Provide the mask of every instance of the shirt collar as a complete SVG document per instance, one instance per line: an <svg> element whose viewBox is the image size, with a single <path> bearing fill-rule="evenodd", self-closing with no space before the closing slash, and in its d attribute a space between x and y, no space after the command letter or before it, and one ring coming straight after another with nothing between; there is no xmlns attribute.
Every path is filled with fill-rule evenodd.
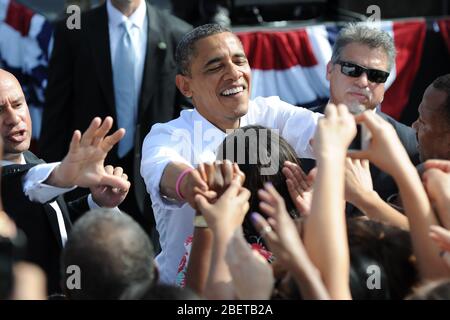
<svg viewBox="0 0 450 320"><path fill-rule="evenodd" d="M137 27L141 30L144 26L145 19L146 17L146 13L147 9L145 0L141 0L140 4L133 14L129 17L127 17L121 12L111 4L111 0L107 0L107 12L109 24L114 27L118 27L121 23L128 20L132 23L132 25Z"/></svg>
<svg viewBox="0 0 450 320"><path fill-rule="evenodd" d="M17 164L17 163L6 160L1 160L1 164L2 168L4 166L13 165ZM19 156L21 156L20 164L26 164L25 157L24 159L23 153Z"/></svg>

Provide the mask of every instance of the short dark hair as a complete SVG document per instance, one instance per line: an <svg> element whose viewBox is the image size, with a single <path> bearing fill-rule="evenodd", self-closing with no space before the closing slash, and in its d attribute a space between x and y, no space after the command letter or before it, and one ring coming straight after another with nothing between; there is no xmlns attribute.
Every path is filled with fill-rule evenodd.
<svg viewBox="0 0 450 320"><path fill-rule="evenodd" d="M447 96L446 100L442 106L442 111L446 114L445 118L447 122L447 123L450 127L450 74L446 74L446 75L441 76L434 80L432 84L432 86L436 89L443 91L447 94Z"/></svg>
<svg viewBox="0 0 450 320"><path fill-rule="evenodd" d="M355 218L347 220L347 229L349 242L350 260L350 287L352 296L354 300L372 300L370 299L396 300L403 299L407 295L418 282L418 275L409 232L393 226L371 220L362 220ZM380 288L377 290L370 290L367 285L369 266L375 266L379 268L380 274Z"/></svg>
<svg viewBox="0 0 450 320"><path fill-rule="evenodd" d="M75 223L62 254L62 277L64 281L64 289L69 299L119 299L125 289L137 283L152 283L155 275L155 266L153 258L153 248L149 238L144 231L134 220L124 213L119 213L113 210L104 208L90 211L84 215ZM67 279L70 275L66 274L66 268L72 265L79 266L81 273L81 289L67 289Z"/></svg>
<svg viewBox="0 0 450 320"><path fill-rule="evenodd" d="M183 37L177 45L175 57L177 69L177 73L187 76L190 75L190 65L192 57L196 56L195 45L197 41L210 36L221 33L228 32L232 33L231 30L218 24L206 24L201 26L197 27L186 34Z"/></svg>

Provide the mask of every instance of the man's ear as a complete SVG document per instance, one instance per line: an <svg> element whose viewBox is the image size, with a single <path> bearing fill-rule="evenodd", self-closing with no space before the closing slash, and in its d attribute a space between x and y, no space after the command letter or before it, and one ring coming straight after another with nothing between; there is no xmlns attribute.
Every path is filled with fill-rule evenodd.
<svg viewBox="0 0 450 320"><path fill-rule="evenodd" d="M177 74L176 77L176 85L177 87L184 96L188 98L192 98L192 93L190 87L190 79L186 76L179 74Z"/></svg>
<svg viewBox="0 0 450 320"><path fill-rule="evenodd" d="M332 71L334 66L332 62L330 61L329 61L326 67L326 78L329 82L330 80L331 73Z"/></svg>

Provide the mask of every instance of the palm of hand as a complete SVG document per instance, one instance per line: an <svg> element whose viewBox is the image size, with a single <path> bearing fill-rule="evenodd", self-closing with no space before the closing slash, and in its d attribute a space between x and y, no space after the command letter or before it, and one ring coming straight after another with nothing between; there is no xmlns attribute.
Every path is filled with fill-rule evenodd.
<svg viewBox="0 0 450 320"><path fill-rule="evenodd" d="M107 153L98 146L85 146L74 151L70 150L65 160L67 165L66 175L69 181L73 181L73 184L82 187L87 187L94 184L97 185L102 184L102 178L106 173L104 167L104 161Z"/></svg>

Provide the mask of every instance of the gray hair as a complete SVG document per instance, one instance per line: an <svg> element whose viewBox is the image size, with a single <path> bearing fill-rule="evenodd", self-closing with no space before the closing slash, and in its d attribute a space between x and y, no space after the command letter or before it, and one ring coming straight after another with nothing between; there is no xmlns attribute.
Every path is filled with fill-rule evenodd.
<svg viewBox="0 0 450 320"><path fill-rule="evenodd" d="M228 32L232 33L231 30L218 24L206 24L196 28L185 34L178 44L176 49L175 60L176 60L177 72L179 74L186 75L190 75L190 68L191 60L196 54L195 45L197 41L210 36L221 33Z"/></svg>
<svg viewBox="0 0 450 320"><path fill-rule="evenodd" d="M332 52L331 62L336 63L340 60L342 51L348 44L356 43L365 45L372 49L382 48L388 57L388 73L394 65L396 52L393 39L387 32L361 24L350 24L343 28L340 32L333 47Z"/></svg>

